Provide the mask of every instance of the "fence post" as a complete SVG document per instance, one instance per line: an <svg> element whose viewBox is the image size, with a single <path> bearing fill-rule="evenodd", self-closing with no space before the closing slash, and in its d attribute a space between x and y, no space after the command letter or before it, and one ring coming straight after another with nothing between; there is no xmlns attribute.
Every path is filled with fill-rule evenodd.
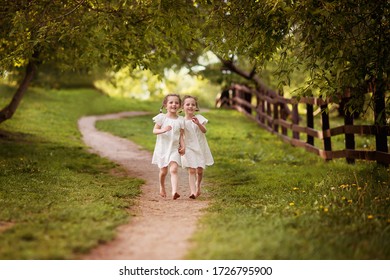
<svg viewBox="0 0 390 280"><path fill-rule="evenodd" d="M231 97L232 95L231 102L231 108L235 108L233 109L237 110L236 105L237 107L237 98L239 98L239 91L234 88L231 91Z"/></svg>
<svg viewBox="0 0 390 280"><path fill-rule="evenodd" d="M281 106L280 110L281 118L281 119L285 121L287 119L288 115L286 112L285 108L283 107L285 106ZM285 126L282 126L282 135L287 135L288 130L287 129Z"/></svg>
<svg viewBox="0 0 390 280"><path fill-rule="evenodd" d="M262 114L260 118L261 123L265 125L265 120L264 115L266 110L265 109L265 101L262 99L260 103L260 111Z"/></svg>
<svg viewBox="0 0 390 280"><path fill-rule="evenodd" d="M244 92L243 93L244 100L251 104L252 104L252 93ZM245 108L243 109L245 109L247 113L251 115L252 113L252 108L250 107L245 106Z"/></svg>
<svg viewBox="0 0 390 280"><path fill-rule="evenodd" d="M314 127L314 122L313 105L311 104L307 104L307 114L306 112L307 120L307 127L313 129ZM307 144L314 146L314 137L307 134Z"/></svg>
<svg viewBox="0 0 390 280"><path fill-rule="evenodd" d="M328 131L329 133L330 126L329 119L329 115L327 111L327 109L328 105L326 104L320 106L321 110L322 120L322 130L324 136L323 138L324 146L324 150L326 151L330 151L332 150L331 143L331 138L329 134L329 136L325 136L324 134L326 134L323 132ZM326 160L330 160L332 158L328 158L326 155Z"/></svg>
<svg viewBox="0 0 390 280"><path fill-rule="evenodd" d="M272 112L271 103L268 101L266 101L267 114L270 118L272 114ZM267 124L270 129L272 129L272 123L268 118Z"/></svg>
<svg viewBox="0 0 390 280"><path fill-rule="evenodd" d="M273 128L274 132L278 133L279 127L279 126L276 121L279 119L279 107L280 107L277 101L274 105L274 109L273 116L274 123Z"/></svg>
<svg viewBox="0 0 390 280"><path fill-rule="evenodd" d="M292 111L292 121L294 125L299 125L299 118L298 107L298 103L291 105L293 106ZM300 132L297 132L293 131L293 137L294 139L298 139L300 138L299 133Z"/></svg>

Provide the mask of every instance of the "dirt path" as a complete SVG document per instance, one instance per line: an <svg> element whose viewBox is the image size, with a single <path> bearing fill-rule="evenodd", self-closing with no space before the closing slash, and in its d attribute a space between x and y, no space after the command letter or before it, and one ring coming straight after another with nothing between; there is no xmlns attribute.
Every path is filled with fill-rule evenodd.
<svg viewBox="0 0 390 280"><path fill-rule="evenodd" d="M187 179L187 175L184 170L180 170L180 180L179 189L181 197L175 201L170 198L161 198L158 194L158 167L151 164L152 155L132 142L95 129L95 121L142 115L146 112L123 112L123 113L98 116L90 116L81 118L78 123L84 142L90 147L92 152L97 154L121 165L127 170L130 176L144 179L146 183L141 187L142 193L135 206L131 210L132 217L130 223L119 227L116 239L93 250L82 259L95 260L116 260L120 259L143 260L170 260L183 259L191 244L189 239L195 231L197 221L201 214L201 210L207 206L207 200L204 195L198 199L192 200L188 198L189 194ZM169 176L167 176L167 193L170 193L170 185ZM152 120L150 129L152 131Z"/></svg>

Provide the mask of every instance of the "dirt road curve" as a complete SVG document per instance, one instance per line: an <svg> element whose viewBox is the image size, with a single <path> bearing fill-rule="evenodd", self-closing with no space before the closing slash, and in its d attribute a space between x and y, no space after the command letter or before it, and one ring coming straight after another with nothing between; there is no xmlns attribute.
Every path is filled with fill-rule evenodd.
<svg viewBox="0 0 390 280"><path fill-rule="evenodd" d="M189 239L195 230L197 221L201 214L201 210L208 205L205 196L195 200L188 199L189 191L186 171L180 170L180 182L179 189L181 197L175 201L170 198L159 197L158 168L151 164L151 153L143 150L132 142L95 129L95 121L102 120L144 115L144 112L124 112L122 113L99 116L90 116L81 118L78 123L85 144L90 147L91 151L123 166L131 176L144 179L146 183L142 186L142 193L135 207L131 208L131 213L135 215L128 224L119 227L116 239L106 244L101 245L83 257L83 259L94 260L173 260L184 259L185 255L191 244ZM170 193L170 183L168 175L167 182L167 193ZM152 134L152 120L149 128Z"/></svg>

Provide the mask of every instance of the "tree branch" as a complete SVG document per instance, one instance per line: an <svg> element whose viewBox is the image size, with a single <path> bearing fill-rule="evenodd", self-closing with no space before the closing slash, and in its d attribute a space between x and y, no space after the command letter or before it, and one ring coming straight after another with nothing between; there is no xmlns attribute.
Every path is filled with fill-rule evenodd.
<svg viewBox="0 0 390 280"><path fill-rule="evenodd" d="M239 68L234 64L232 60L226 60L221 57L221 56L217 55L217 56L225 67L237 74L246 79L254 82L256 86L256 93L261 95L261 91L267 93L265 94L271 97L276 97L280 95L275 91L269 88L261 79L255 72L255 67L253 68L251 72L248 72L243 70ZM287 105L288 104L283 104L283 108L287 114L290 114L291 112Z"/></svg>

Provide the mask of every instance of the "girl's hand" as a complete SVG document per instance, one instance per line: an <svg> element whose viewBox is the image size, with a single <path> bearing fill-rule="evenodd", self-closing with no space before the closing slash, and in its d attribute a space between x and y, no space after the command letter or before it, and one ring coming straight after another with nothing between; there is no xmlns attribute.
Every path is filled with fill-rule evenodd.
<svg viewBox="0 0 390 280"><path fill-rule="evenodd" d="M179 147L178 152L179 150L179 154L183 156L185 153L185 148L183 147Z"/></svg>
<svg viewBox="0 0 390 280"><path fill-rule="evenodd" d="M192 120L192 122L196 124L203 133L207 133L205 132L207 131L204 125L200 123L200 121L195 117L193 117Z"/></svg>
<svg viewBox="0 0 390 280"><path fill-rule="evenodd" d="M166 132L172 130L172 126L168 126L164 127L164 132Z"/></svg>
<svg viewBox="0 0 390 280"><path fill-rule="evenodd" d="M198 119L195 117L193 117L192 119L192 123L193 122L198 125L200 124Z"/></svg>

